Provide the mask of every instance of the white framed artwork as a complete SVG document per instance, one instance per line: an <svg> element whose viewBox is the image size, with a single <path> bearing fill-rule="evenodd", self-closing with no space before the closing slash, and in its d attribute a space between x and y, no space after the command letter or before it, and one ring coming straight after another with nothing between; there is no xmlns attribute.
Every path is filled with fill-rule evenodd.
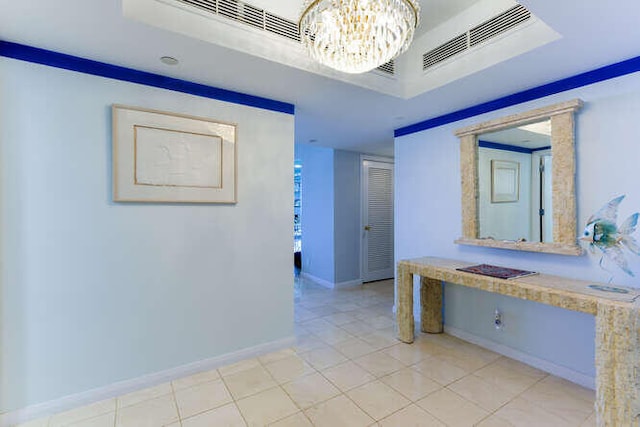
<svg viewBox="0 0 640 427"><path fill-rule="evenodd" d="M210 119L119 105L112 105L113 127L113 200L119 202L221 203L236 203L236 125Z"/></svg>
<svg viewBox="0 0 640 427"><path fill-rule="evenodd" d="M520 164L518 162L498 160L491 160L491 178L492 182L491 189L491 203L500 203L517 202L519 199L519 168Z"/></svg>

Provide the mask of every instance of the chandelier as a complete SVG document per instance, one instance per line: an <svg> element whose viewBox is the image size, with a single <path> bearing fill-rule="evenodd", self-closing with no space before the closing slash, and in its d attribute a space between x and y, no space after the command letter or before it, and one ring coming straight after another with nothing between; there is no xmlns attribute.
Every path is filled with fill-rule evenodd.
<svg viewBox="0 0 640 427"><path fill-rule="evenodd" d="M311 57L322 64L346 73L364 73L388 62L404 52L409 46L413 38L414 32L419 22L419 5L417 0L306 0L299 24L301 39Z"/></svg>

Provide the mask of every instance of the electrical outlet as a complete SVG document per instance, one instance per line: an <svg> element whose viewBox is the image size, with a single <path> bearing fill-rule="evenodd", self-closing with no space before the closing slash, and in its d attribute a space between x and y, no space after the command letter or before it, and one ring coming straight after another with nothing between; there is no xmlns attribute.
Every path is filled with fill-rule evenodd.
<svg viewBox="0 0 640 427"><path fill-rule="evenodd" d="M496 308L494 315L494 325L497 331L498 330L502 330L504 326L503 317L502 313L497 309Z"/></svg>

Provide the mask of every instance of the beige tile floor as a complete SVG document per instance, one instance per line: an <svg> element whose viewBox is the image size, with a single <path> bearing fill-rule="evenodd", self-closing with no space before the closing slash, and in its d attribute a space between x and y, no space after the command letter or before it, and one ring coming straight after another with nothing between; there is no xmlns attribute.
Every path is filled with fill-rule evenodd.
<svg viewBox="0 0 640 427"><path fill-rule="evenodd" d="M23 425L31 427L149 427L301 426L339 427L380 426L384 427L461 426L502 427L509 426L561 427L566 426L595 426L593 392L528 366L449 336L420 334L411 346L395 340L393 310L393 281L382 281L347 290L331 291L302 279L296 279L295 332L297 341L294 347L122 396Z"/></svg>

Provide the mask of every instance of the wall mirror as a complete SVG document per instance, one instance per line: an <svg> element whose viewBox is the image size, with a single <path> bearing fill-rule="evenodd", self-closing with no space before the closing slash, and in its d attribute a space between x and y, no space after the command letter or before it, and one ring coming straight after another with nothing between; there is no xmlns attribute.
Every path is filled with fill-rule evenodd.
<svg viewBox="0 0 640 427"><path fill-rule="evenodd" d="M460 139L461 164L463 236L455 242L460 244L539 252L579 255L583 252L577 244L575 193L574 114L583 104L578 99L482 123L460 129L455 133Z"/></svg>

